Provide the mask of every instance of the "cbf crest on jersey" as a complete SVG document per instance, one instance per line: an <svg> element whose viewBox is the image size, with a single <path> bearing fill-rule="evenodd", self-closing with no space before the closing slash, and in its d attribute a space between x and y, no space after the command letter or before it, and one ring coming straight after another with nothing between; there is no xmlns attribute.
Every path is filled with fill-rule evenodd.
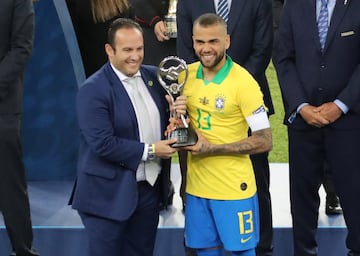
<svg viewBox="0 0 360 256"><path fill-rule="evenodd" d="M220 94L221 95L217 95L215 99L215 106L216 110L221 111L224 109L225 101L226 100L225 96Z"/></svg>

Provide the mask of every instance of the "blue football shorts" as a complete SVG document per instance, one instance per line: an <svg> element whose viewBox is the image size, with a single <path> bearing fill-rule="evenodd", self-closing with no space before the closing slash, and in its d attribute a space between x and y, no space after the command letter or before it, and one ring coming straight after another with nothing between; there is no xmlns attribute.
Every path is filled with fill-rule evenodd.
<svg viewBox="0 0 360 256"><path fill-rule="evenodd" d="M202 198L186 194L185 222L185 242L188 247L193 248L209 248L218 246L222 246L229 251L242 251L251 249L256 247L259 240L259 215L257 194L250 198L239 200L215 200Z"/></svg>

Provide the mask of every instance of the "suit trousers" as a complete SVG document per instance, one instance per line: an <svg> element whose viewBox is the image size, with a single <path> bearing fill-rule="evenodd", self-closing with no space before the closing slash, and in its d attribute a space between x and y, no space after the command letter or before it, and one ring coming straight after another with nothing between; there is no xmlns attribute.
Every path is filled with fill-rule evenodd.
<svg viewBox="0 0 360 256"><path fill-rule="evenodd" d="M271 198L269 189L270 183L270 174L268 158L268 152L252 155L250 155L255 174L257 189L259 206L260 224L260 239L256 251L256 256L271 256L272 252L273 244L272 246L273 236L272 215Z"/></svg>
<svg viewBox="0 0 360 256"><path fill-rule="evenodd" d="M114 220L94 215L79 211L79 214L85 227L89 240L89 244L90 256L102 256L106 255L117 256L152 256L155 242L159 217L159 181L157 181L153 188L148 182L138 182L138 203L134 212L127 220L121 221Z"/></svg>
<svg viewBox="0 0 360 256"><path fill-rule="evenodd" d="M10 239L13 250L17 255L39 255L31 250L33 237L32 230L29 201L28 197L24 166L22 158L22 152L20 138L20 115L12 114L0 114L0 200L0 209L3 215L6 229Z"/></svg>
<svg viewBox="0 0 360 256"><path fill-rule="evenodd" d="M318 210L320 202L318 191L323 180L324 172L324 162L328 163L332 172L334 185L340 199L344 217L348 230L346 244L349 249L359 253L360 249L360 205L352 199L360 197L360 189L358 182L360 179L360 159L356 149L360 143L360 134L358 128L348 129L335 129L330 126L319 129L303 130L288 129L289 145L290 194L291 210L293 222L294 252L294 256L313 256L317 255L317 251L316 233L318 221Z"/></svg>

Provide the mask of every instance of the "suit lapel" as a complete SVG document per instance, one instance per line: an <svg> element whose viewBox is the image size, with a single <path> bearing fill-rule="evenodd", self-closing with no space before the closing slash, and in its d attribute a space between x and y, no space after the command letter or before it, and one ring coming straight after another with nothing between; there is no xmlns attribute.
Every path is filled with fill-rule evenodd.
<svg viewBox="0 0 360 256"><path fill-rule="evenodd" d="M316 11L316 0L307 0L305 4L303 6L303 11L300 16L310 16L309 22L310 20L310 22L307 27L304 23L304 28L308 27L309 31L312 35L312 37L314 41L314 43L319 51L321 51L321 47L320 42L318 29Z"/></svg>
<svg viewBox="0 0 360 256"><path fill-rule="evenodd" d="M113 94L114 99L112 100L121 102L121 104L114 104L114 106L116 106L120 105L123 107L128 109L129 116L133 127L138 127L135 110L133 106L130 98L124 86L115 73L112 68L109 61L105 67L105 72L107 72L110 86L113 87L112 91L114 92L114 96ZM113 109L114 113L116 112L116 109ZM138 133L138 138L140 138L139 135Z"/></svg>
<svg viewBox="0 0 360 256"><path fill-rule="evenodd" d="M206 12L212 13L216 13L216 7L214 1L215 0L206 0L209 2L207 3L200 3L202 7L201 8L201 9L205 8L206 9L207 7L204 6L208 6L208 9Z"/></svg>
<svg viewBox="0 0 360 256"><path fill-rule="evenodd" d="M342 0L337 0L336 3L333 14L331 18L330 24L327 36L325 45L324 52L326 51L330 43L334 37L336 30L342 20L347 9L349 5L350 4L345 5Z"/></svg>
<svg viewBox="0 0 360 256"><path fill-rule="evenodd" d="M238 24L238 21L242 15L242 11L245 9L243 7L246 1L247 0L232 0L231 6L230 8L229 17L227 25L228 29L228 34L231 35L233 31L236 27L236 24ZM252 1L254 0L249 0Z"/></svg>

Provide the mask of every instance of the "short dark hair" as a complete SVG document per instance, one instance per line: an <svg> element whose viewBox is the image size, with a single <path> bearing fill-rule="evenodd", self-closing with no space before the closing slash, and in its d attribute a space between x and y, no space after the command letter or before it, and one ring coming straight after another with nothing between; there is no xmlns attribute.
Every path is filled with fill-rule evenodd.
<svg viewBox="0 0 360 256"><path fill-rule="evenodd" d="M124 28L131 29L131 28L139 30L141 33L142 35L143 33L143 31L140 25L136 22L130 19L126 18L118 18L111 23L109 28L108 31L108 42L115 50L115 46L114 42L115 38L115 33L120 29Z"/></svg>
<svg viewBox="0 0 360 256"><path fill-rule="evenodd" d="M217 14L213 13L206 13L200 16L194 21L193 26L194 28L197 24L198 25L202 27L206 27L214 25L218 25L217 24L225 27L226 29L227 25L226 22L219 16Z"/></svg>

